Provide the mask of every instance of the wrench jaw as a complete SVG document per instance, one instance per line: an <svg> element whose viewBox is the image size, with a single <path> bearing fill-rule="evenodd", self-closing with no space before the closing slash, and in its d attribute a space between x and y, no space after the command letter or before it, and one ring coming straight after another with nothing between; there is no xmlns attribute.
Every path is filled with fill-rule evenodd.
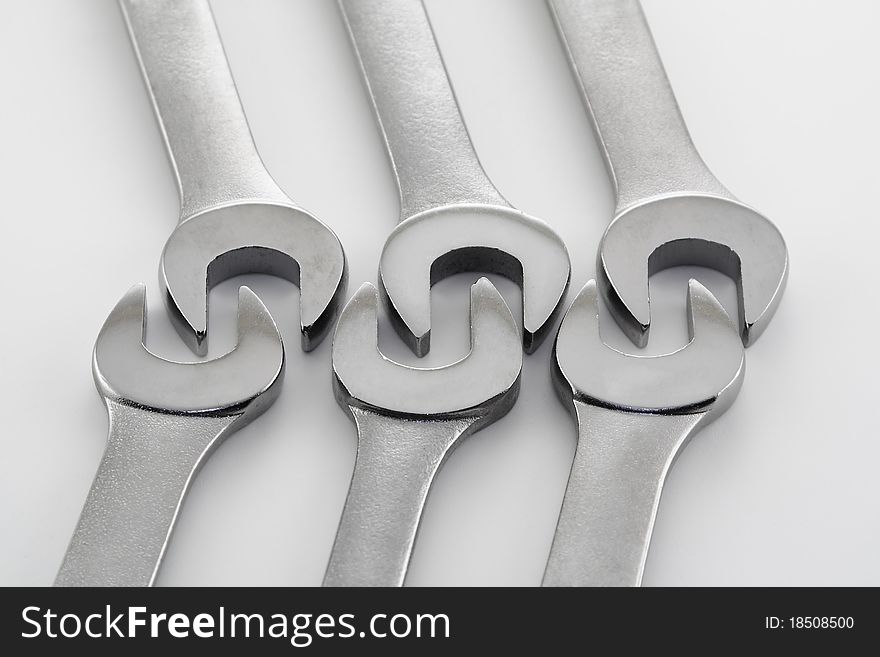
<svg viewBox="0 0 880 657"><path fill-rule="evenodd" d="M712 368L718 390L714 393L711 404L701 406L700 412L704 414L700 427L709 424L728 410L739 394L745 377L745 351L742 344L732 339L736 325L712 293L695 279L690 279L688 287L687 307L688 329L690 341L688 346L692 345L699 335L702 340L704 335L708 347L703 355L705 359L704 366L708 367L709 359L714 358L717 365Z"/></svg>
<svg viewBox="0 0 880 657"><path fill-rule="evenodd" d="M697 281L689 280L687 307L690 342L679 350L659 356L635 356L622 353L604 344L599 333L598 292L595 280L588 282L575 299L563 320L554 346L553 359L554 382L561 400L573 411L572 402L579 401L595 406L634 413L672 415L705 414L707 423L724 412L732 403L741 387L745 369L744 349L735 326L721 305L709 291Z"/></svg>
<svg viewBox="0 0 880 657"><path fill-rule="evenodd" d="M131 288L112 310L98 336L93 353L92 367L97 389L108 403L134 407L160 414L218 418L235 417L236 428L246 425L269 408L280 392L285 366L285 356L280 334L270 314L257 296L247 287L240 287L238 317L239 339L233 350L216 359L194 363L181 363L160 358L148 350L144 344L146 330L145 285L139 284Z"/></svg>
<svg viewBox="0 0 880 657"><path fill-rule="evenodd" d="M424 212L404 220L388 237L380 259L379 282L394 329L418 356L424 356L430 350L430 287L452 274L470 271L487 272L505 276L523 289L522 348L528 353L534 352L548 335L561 311L570 280L570 259L567 249L559 236L545 222L508 207L461 204Z"/></svg>
<svg viewBox="0 0 880 657"><path fill-rule="evenodd" d="M454 363L436 368L414 368L392 361L377 350L379 293L373 284L364 283L342 311L335 333L332 350L335 392L338 403L351 414L352 407L364 409L388 416L426 420L449 420L468 417L474 421L473 431L495 421L508 412L514 403L519 391L522 357L517 326L504 300L488 279L482 278L471 287L471 350L465 357Z"/></svg>
<svg viewBox="0 0 880 657"><path fill-rule="evenodd" d="M627 208L612 221L601 240L597 266L603 296L616 321L632 341L641 348L647 344L650 325L650 302L647 278L661 270L678 265L698 265L715 269L731 277L737 284L741 339L745 346L752 344L765 330L778 306L788 277L789 263L785 241L776 226L753 209L729 198L689 193L661 197Z"/></svg>
<svg viewBox="0 0 880 657"><path fill-rule="evenodd" d="M204 356L207 352L207 292L215 285L238 274L259 273L274 275L288 280L301 288L300 305L302 349L307 352L317 347L330 330L344 301L348 279L347 261L340 242L331 229L310 214L291 204L263 202L238 203L214 208L188 218L179 224L165 245L161 259L159 277L167 308L181 337L196 355Z"/></svg>

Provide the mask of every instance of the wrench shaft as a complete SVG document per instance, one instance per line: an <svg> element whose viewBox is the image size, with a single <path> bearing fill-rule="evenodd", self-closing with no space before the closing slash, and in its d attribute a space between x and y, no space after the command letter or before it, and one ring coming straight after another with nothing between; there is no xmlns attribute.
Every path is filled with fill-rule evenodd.
<svg viewBox="0 0 880 657"><path fill-rule="evenodd" d="M486 175L478 159L463 120L423 4L418 0L339 0L389 153L400 193L401 221L420 213L442 206L464 204L508 205Z"/></svg>
<svg viewBox="0 0 880 657"><path fill-rule="evenodd" d="M602 408L574 401L578 422L578 445L543 581L543 586L638 586L641 581L656 514L665 477L679 450L694 432L705 414L665 415L627 412Z"/></svg>
<svg viewBox="0 0 880 657"><path fill-rule="evenodd" d="M650 198L677 192L701 192L732 198L703 162L690 137L641 7L638 0L548 0L598 137L617 193L617 212Z"/></svg>
<svg viewBox="0 0 880 657"><path fill-rule="evenodd" d="M455 443L473 425L473 420L465 419L428 421L392 417L356 408L351 408L358 430L358 450L354 472L324 580L324 586L403 586L421 517L433 480Z"/></svg>
<svg viewBox="0 0 880 657"><path fill-rule="evenodd" d="M208 2L204 0L121 0L121 5L178 182L181 208L181 222L204 210L241 201L264 201L289 202L263 165L255 146Z"/></svg>
<svg viewBox="0 0 880 657"><path fill-rule="evenodd" d="M235 417L198 417L164 414L108 401L110 420L109 441L56 580L55 586L148 586L152 584L191 479L206 456L227 428L235 421Z"/></svg>

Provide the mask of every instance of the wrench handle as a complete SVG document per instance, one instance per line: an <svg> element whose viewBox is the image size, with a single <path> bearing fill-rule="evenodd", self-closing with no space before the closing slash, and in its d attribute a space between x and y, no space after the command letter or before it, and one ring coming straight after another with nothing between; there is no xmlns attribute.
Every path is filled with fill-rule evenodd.
<svg viewBox="0 0 880 657"><path fill-rule="evenodd" d="M640 586L662 488L667 472L679 450L694 432L703 415L662 415L630 413L602 408L575 401L579 427L578 444L543 580L543 586Z"/></svg>
<svg viewBox="0 0 880 657"><path fill-rule="evenodd" d="M206 455L236 417L211 418L161 414L108 401L110 413L109 441L55 582L56 586L152 586L190 481Z"/></svg>
<svg viewBox="0 0 880 657"><path fill-rule="evenodd" d="M391 417L352 407L359 434L358 450L353 476L322 586L403 586L423 510L434 478L454 444L472 424L471 420L420 421Z"/></svg>
<svg viewBox="0 0 880 657"><path fill-rule="evenodd" d="M643 12L638 0L547 0L602 148L617 197L617 212L657 196L685 192L707 193L733 198L708 169L694 146L674 95Z"/></svg>
<svg viewBox="0 0 880 657"><path fill-rule="evenodd" d="M340 5L386 145L399 189L402 221L420 213L441 207L460 204L509 205L490 181L480 164L462 117L424 6L420 0L340 0Z"/></svg>
<svg viewBox="0 0 880 657"><path fill-rule="evenodd" d="M263 165L255 146L208 2L204 0L119 0L130 35L160 126L177 180L180 198L180 222L206 210L238 202L251 201L290 202Z"/></svg>

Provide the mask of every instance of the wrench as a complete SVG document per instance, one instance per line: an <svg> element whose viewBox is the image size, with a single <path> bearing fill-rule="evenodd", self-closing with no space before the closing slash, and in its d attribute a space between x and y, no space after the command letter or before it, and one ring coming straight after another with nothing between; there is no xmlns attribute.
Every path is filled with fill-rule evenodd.
<svg viewBox="0 0 880 657"><path fill-rule="evenodd" d="M200 467L221 441L263 413L279 394L284 372L284 349L273 319L258 297L246 287L239 288L239 341L234 350L217 359L195 363L181 363L164 360L148 351L142 342L146 332L144 285L131 288L109 315L97 338L92 363L95 382L108 410L110 423L108 444L56 580L56 586L152 586L188 486Z"/></svg>
<svg viewBox="0 0 880 657"><path fill-rule="evenodd" d="M473 270L496 273L515 281L523 290L523 348L530 354L540 345L560 313L570 278L570 260L563 241L546 223L516 210L500 195L483 170L467 132L425 10L420 0L340 0L340 5L390 157L400 196L400 223L387 240L380 259L379 281L395 330L420 357L430 349L430 286L451 274Z"/></svg>
<svg viewBox="0 0 880 657"><path fill-rule="evenodd" d="M332 352L336 399L357 425L358 447L354 472L325 577L324 586L403 586L422 513L434 478L450 453L464 438L507 414L518 396L522 356L517 327L504 300L490 282L483 277L471 287L471 351L466 357L450 365L433 369L410 368L390 360L377 350L378 291L369 282L363 285L341 313L333 341Z"/></svg>
<svg viewBox="0 0 880 657"><path fill-rule="evenodd" d="M668 267L680 265L708 266L728 275L737 283L740 325L743 343L748 346L764 331L779 304L788 275L789 264L786 245L778 229L768 219L736 199L709 171L691 140L638 0L547 0L598 136L617 197L615 214L600 243L597 268L603 295L617 322L635 344L645 346L650 325L649 276Z"/></svg>
<svg viewBox="0 0 880 657"><path fill-rule="evenodd" d="M281 190L265 168L256 150L207 0L119 0L175 173L180 195L180 218L161 255L160 284L170 313L182 338L199 356L207 353L207 293L216 283L242 273L264 273L284 277L300 287L302 349L308 351L317 346L329 330L341 306L347 285L347 263L339 240L327 226L295 204Z"/></svg>
<svg viewBox="0 0 880 657"><path fill-rule="evenodd" d="M574 414L578 427L578 444L544 577L543 586L640 586L664 479L679 453L694 434L723 413L737 397L744 377L744 350L736 326L710 292L695 280L689 282L688 296L689 344L674 353L652 357L629 356L604 345L599 334L597 285L591 280L581 291L563 319L553 351L554 379L559 397Z"/></svg>

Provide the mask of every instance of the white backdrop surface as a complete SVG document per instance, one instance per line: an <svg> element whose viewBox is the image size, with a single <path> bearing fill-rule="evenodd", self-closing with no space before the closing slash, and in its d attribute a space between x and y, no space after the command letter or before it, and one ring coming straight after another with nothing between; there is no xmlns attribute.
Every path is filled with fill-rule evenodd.
<svg viewBox="0 0 880 657"><path fill-rule="evenodd" d="M646 571L645 585L880 585L880 443L875 412L878 359L873 333L880 324L875 251L880 243L873 197L878 183L880 6L870 1L645 0L645 9L685 118L707 163L732 192L773 219L787 239L792 263L788 289L772 326L748 352L746 382L737 403L687 447L668 478ZM118 7L109 0L5 2L0 37L4 272L0 380L5 413L0 440L0 585L51 584L105 446L108 423L88 366L94 339L111 306L137 280L148 283L149 347L166 358L191 359L164 314L155 279L159 254L177 219L177 197L171 172ZM225 282L211 293L212 356L234 345L235 292L245 282L264 298L286 337L289 368L281 398L265 416L232 437L211 457L191 488L158 580L159 585L320 585L355 458L355 428L332 398L328 340L308 356L298 350L298 289L282 280L253 275ZM334 1L214 1L214 11L258 148L282 189L336 230L348 252L352 292L375 275L381 245L397 219L397 198L389 165ZM473 140L490 178L514 205L551 223L566 240L573 260L572 297L595 272L595 247L612 211L612 190L548 12L539 0L428 0L428 9ZM536 585L540 582L575 444L575 427L549 385L550 342L525 360L520 400L509 416L467 440L447 462L431 494L409 575L410 585ZM686 340L684 306L686 278L696 276L736 313L732 281L709 270L676 268L651 279L655 327L648 353L674 349ZM467 274L434 287L434 339L427 365L448 362L467 350ZM391 357L418 363L383 322L379 344ZM494 277L518 318L521 302L515 285ZM607 316L602 327L607 342L632 349Z"/></svg>

